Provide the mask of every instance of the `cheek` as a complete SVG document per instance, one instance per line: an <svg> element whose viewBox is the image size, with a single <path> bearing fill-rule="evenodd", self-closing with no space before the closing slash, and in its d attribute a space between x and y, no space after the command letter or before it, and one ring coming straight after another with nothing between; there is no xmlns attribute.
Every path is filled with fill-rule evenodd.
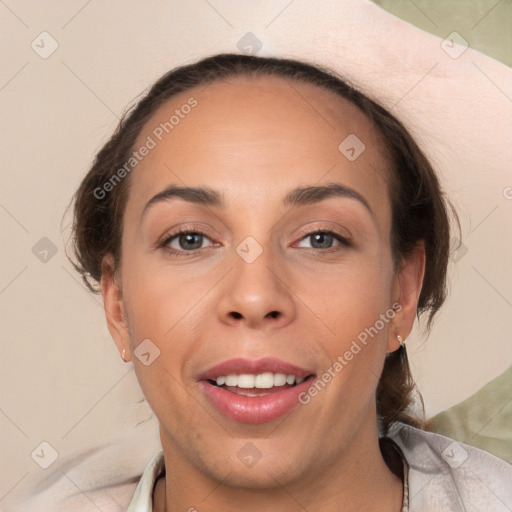
<svg viewBox="0 0 512 512"><path fill-rule="evenodd" d="M124 260L122 269L123 281L123 294L128 322L131 347L135 354L135 369L142 389L150 403L159 397L174 396L176 400L180 394L181 386L175 383L185 381L189 375L187 367L195 352L200 348L201 330L212 314L211 291L223 276L223 269L205 268L196 272L177 267L171 268L164 260L132 255ZM136 359L137 349L143 340L149 340L157 347L158 358L147 368Z"/></svg>
<svg viewBox="0 0 512 512"><path fill-rule="evenodd" d="M395 313L392 307L391 286L393 273L392 266L373 265L367 261L362 267L353 266L345 272L341 272L318 277L310 288L309 301L311 310L318 311L318 319L310 315L306 330L315 329L323 334L317 337L318 352L324 354L325 364L318 378L324 384L318 384L319 393L322 397L317 404L331 404L325 410L325 423L330 424L329 411L339 411L339 421L348 425L356 418L364 417L364 411L374 407L375 393L386 355L386 341ZM343 425L332 428L334 437L344 430ZM317 414L324 414L320 409Z"/></svg>
<svg viewBox="0 0 512 512"><path fill-rule="evenodd" d="M207 313L208 301L206 296L214 283L216 275L203 276L168 268L161 264L151 262L151 258L131 257L123 261L123 294L128 319L131 348L135 351L134 366L139 384L150 406L158 417L161 425L175 425L175 429L179 429L181 425L189 425L194 416L200 412L197 408L190 407L188 392L184 388L184 384L187 379L187 364L193 357L194 351L198 350L198 340L195 334ZM154 350L159 355L147 366L137 359L137 349L143 340L151 340L150 351ZM201 417L196 417L196 424L201 425Z"/></svg>
<svg viewBox="0 0 512 512"><path fill-rule="evenodd" d="M326 396L336 409L350 410L354 412L367 406L373 399L386 354L386 339L394 316L392 290L394 274L390 252L384 249L377 249L368 257L356 256L345 264L310 273L299 273L299 287L297 293L315 314L305 314L306 330L318 333L317 341L318 347L323 353L325 362L320 379L324 381L327 389Z"/></svg>
<svg viewBox="0 0 512 512"><path fill-rule="evenodd" d="M374 251L371 255L354 254L341 264L318 266L303 269L295 275L295 291L304 301L316 315L310 315L309 320L321 321L335 333L335 337L342 336L344 340L357 336L359 332L372 325L378 320L381 314L385 314L393 304L392 289L394 274L390 252L383 249Z"/></svg>
<svg viewBox="0 0 512 512"><path fill-rule="evenodd" d="M162 339L166 334L170 335L177 324L188 320L189 315L200 303L217 279L218 272L210 269L203 269L196 272L183 267L177 266L170 267L163 257L149 257L141 254L128 257L123 261L122 271L123 279L123 294L129 320L130 332L132 343L143 337Z"/></svg>

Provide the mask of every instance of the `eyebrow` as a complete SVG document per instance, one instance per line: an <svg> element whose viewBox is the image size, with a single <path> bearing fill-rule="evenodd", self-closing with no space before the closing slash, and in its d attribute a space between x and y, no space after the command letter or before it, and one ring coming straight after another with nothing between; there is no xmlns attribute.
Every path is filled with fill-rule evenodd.
<svg viewBox="0 0 512 512"><path fill-rule="evenodd" d="M316 186L298 187L290 191L285 197L283 202L285 206L297 207L316 203L331 197L344 197L354 199L363 204L373 216L373 212L367 200L357 191L347 186L336 183L330 183L322 186ZM175 198L179 198L192 203L210 207L222 207L224 202L220 193L208 187L185 187L174 185L170 185L150 199L145 205L142 212L141 217L143 217L148 209L155 204Z"/></svg>
<svg viewBox="0 0 512 512"><path fill-rule="evenodd" d="M347 186L336 183L330 183L320 186L312 186L296 188L288 193L284 200L284 205L297 206L301 206L318 202L331 197L344 197L354 199L360 202L373 216L374 214L367 200L357 191Z"/></svg>
<svg viewBox="0 0 512 512"><path fill-rule="evenodd" d="M157 203L166 201L173 198L180 198L186 201L197 204L207 206L223 206L223 201L219 192L207 187L186 187L171 185L166 188L151 198L145 205L141 215L141 218L151 206Z"/></svg>

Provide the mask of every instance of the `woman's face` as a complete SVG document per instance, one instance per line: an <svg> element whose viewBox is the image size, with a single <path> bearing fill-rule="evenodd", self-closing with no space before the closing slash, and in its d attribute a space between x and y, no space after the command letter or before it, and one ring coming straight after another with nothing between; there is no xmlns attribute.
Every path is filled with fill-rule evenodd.
<svg viewBox="0 0 512 512"><path fill-rule="evenodd" d="M412 324L422 271L404 264L401 274L395 272L390 247L391 209L386 178L387 168L380 139L365 116L351 104L329 92L310 85L266 77L253 79L237 78L188 91L168 101L148 122L134 147L153 146L132 173L122 236L122 260L119 273L120 295L111 274L105 273L102 282L109 326L118 346L132 359L143 392L159 420L164 451L180 461L180 467L235 485L266 486L321 475L341 457L376 434L375 392L387 351L398 349L397 332L406 337ZM243 375L236 386L218 388L214 383L217 376ZM306 379L297 385L283 384L283 375ZM176 113L180 120L166 131L161 127ZM183 107L192 96L198 104L189 109ZM400 299L402 305L396 313L391 306Z"/></svg>

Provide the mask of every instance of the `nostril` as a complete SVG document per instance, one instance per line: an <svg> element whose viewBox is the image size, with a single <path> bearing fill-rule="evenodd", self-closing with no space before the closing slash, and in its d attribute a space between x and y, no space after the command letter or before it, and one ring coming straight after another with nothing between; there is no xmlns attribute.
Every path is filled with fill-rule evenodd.
<svg viewBox="0 0 512 512"><path fill-rule="evenodd" d="M271 311L265 315L265 318L269 317L275 319L281 316L281 312L274 310L272 311ZM244 316L240 313L236 311L231 311L229 314L232 318L238 320L244 318Z"/></svg>

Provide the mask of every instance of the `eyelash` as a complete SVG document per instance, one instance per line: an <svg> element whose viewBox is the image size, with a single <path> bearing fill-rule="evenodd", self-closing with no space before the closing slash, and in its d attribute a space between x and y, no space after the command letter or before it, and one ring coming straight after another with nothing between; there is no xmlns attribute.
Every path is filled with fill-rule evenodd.
<svg viewBox="0 0 512 512"><path fill-rule="evenodd" d="M344 247L331 247L323 249L321 248L302 248L307 249L316 253L327 253L336 252L351 246L350 240L329 228L316 228L303 234L300 239L299 242L307 238L316 234L321 234L332 235L334 239L338 241Z"/></svg>
<svg viewBox="0 0 512 512"><path fill-rule="evenodd" d="M173 249L168 246L173 240L180 236L184 234L194 234L201 235L206 238L211 239L211 237L205 232L197 228L191 227L185 227L167 236L160 246L160 248L171 255L180 257L181 256L187 256L194 255L200 251L205 248L196 249L188 251L180 250Z"/></svg>
<svg viewBox="0 0 512 512"><path fill-rule="evenodd" d="M209 239L214 243L215 243L207 233L199 229L191 227L184 227L166 237L159 247L168 253L174 256L187 256L194 255L206 248L201 248L188 251L172 249L168 246L172 241L181 235L186 234L193 234L200 235ZM350 241L345 237L336 232L331 229L323 228L317 228L302 235L298 242L316 234L321 234L332 235L334 239L338 241L344 247L331 247L323 249L319 248L304 248L317 253L336 252L351 245Z"/></svg>

